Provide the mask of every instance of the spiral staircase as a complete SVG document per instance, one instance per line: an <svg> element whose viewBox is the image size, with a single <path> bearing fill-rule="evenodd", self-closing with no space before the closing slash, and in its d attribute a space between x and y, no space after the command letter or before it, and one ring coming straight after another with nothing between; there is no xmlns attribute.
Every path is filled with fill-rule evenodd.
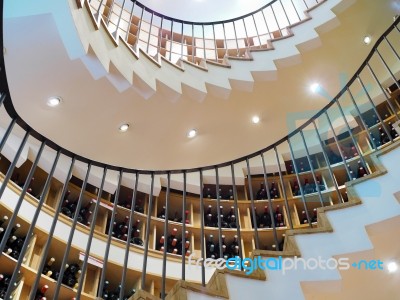
<svg viewBox="0 0 400 300"><path fill-rule="evenodd" d="M339 24L335 14L342 12L352 5L354 1L326 0L308 11L309 19L288 28L291 33L286 39L271 40L273 48L262 50L249 50L244 58L226 57L225 66L204 60L198 65L182 60L175 64L161 56L152 57L139 48L131 47L120 37L110 33L104 21L95 17L88 1L77 1L70 0L69 4L83 50L76 46L77 36L67 38L70 29L58 27L64 38L65 45L72 59L80 59L95 79L106 78L120 92L133 88L145 99L160 91L172 99L177 99L184 93L189 93L199 102L209 93L221 98L228 98L233 91L247 92L252 91L255 84L277 79L278 69L301 63L301 53L319 46L319 33L328 31ZM283 253L255 249L251 256L276 257L280 255L291 257L298 255L304 258L322 257L327 258L348 254L357 257L357 253L375 250L379 254L379 244L373 244L368 233L398 218L400 214L397 180L400 175L400 171L393 162L397 161L400 154L397 142L370 155L375 168L374 172L367 177L346 183L348 202L318 209L318 228L288 230ZM319 293L331 292L333 300L340 294L343 300L350 296L341 294L341 283L346 279L344 274L336 270L320 272L304 271L290 271L284 275L273 271L265 273L258 270L250 278L237 271L215 271L206 286L185 281L179 281L165 299L212 299L219 297L230 299L256 299L265 294L271 299L320 299ZM197 177L188 175L188 180L184 183L180 176L172 174L171 188L181 190L185 187L190 192L198 193L202 186ZM141 181L141 191L158 195L162 187L166 185L166 175L161 175L156 178L156 184L150 187L150 180ZM250 170L244 161L235 165L237 184L244 184ZM382 299L393 299L398 296L394 287L389 285ZM5 147L9 157L15 155L19 139L12 144ZM141 290L132 299L159 299ZM215 183L214 172L206 170L204 174L207 182ZM231 172L227 170L219 174L221 182L230 180ZM252 173L263 166L260 162L251 160ZM78 166L74 173L83 177L85 168ZM58 15L61 5L54 4L52 14ZM371 292L370 299L375 299L373 287L368 287L365 293ZM102 174L98 173L92 179L92 183L99 182ZM391 236L388 235L378 243L389 243ZM28 9L24 14L38 14L37 7L33 11ZM31 152L38 152L35 143L31 148ZM115 184L111 183L109 189L115 188ZM33 154L25 153L25 159ZM244 292L243 286L251 287Z"/></svg>

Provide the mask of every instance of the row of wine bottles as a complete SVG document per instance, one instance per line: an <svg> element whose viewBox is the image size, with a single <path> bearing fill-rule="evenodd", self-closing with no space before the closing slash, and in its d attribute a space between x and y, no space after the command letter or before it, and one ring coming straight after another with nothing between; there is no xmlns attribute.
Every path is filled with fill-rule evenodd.
<svg viewBox="0 0 400 300"><path fill-rule="evenodd" d="M272 220L270 212L268 206L264 206L264 211L260 214L257 213L257 207L254 207L256 224L257 224L257 228L272 228ZM277 205L275 210L272 214L274 221L276 227L285 227L285 222L279 205ZM251 221L254 229L253 217L251 217Z"/></svg>
<svg viewBox="0 0 400 300"><path fill-rule="evenodd" d="M115 289L111 289L110 284L111 283L107 280L105 280L103 284L103 289L101 295L102 299L106 300L127 300L133 296L135 293L136 291L133 287L126 295L125 293L122 299L120 298L120 294L122 286L120 285L118 285Z"/></svg>
<svg viewBox="0 0 400 300"><path fill-rule="evenodd" d="M185 224L190 224L189 214L189 210L185 210L185 214L184 218L180 215L178 211L175 211L174 216L175 217L168 217L168 220L175 222L180 222L181 224L183 220L185 220ZM157 216L157 217L165 220L166 216L165 217L166 212L166 208L167 207L163 206L160 212Z"/></svg>
<svg viewBox="0 0 400 300"><path fill-rule="evenodd" d="M8 216L3 216L1 220L0 221L0 241L1 243L3 239L7 239L6 245L4 249L4 252L8 255L17 260L19 257L24 243L26 238L25 236L19 236L18 237L17 232L21 226L18 222L11 228L10 235L6 238L5 233L6 229L2 226L8 221Z"/></svg>
<svg viewBox="0 0 400 300"><path fill-rule="evenodd" d="M185 254L183 255L189 256L191 253L190 248L189 231L185 231L185 241L184 241L177 236L178 229L174 228L173 228L170 234L167 238L167 247L166 251L169 253L180 255ZM159 240L157 247L157 251L158 250L163 252L165 248L165 237L166 236L162 235Z"/></svg>
<svg viewBox="0 0 400 300"><path fill-rule="evenodd" d="M219 222L221 226L221 228L237 228L236 222L237 218L234 211L234 206L231 206L229 211L226 215L224 212L223 206L219 206L219 215L217 208L213 214L212 209L212 205L208 205L204 216L205 226L214 227L219 227Z"/></svg>
<svg viewBox="0 0 400 300"><path fill-rule="evenodd" d="M73 263L71 264L66 264L63 276L61 282L66 285L72 288L77 288L77 286L81 272L79 265L77 263ZM42 275L43 274L55 280L58 280L60 275L60 269L54 266L55 258L51 257L47 262L42 271Z"/></svg>
<svg viewBox="0 0 400 300"><path fill-rule="evenodd" d="M263 183L260 184L260 189L257 191L256 196L256 200L264 200L268 199L268 194L265 188ZM272 181L271 186L269 189L271 199L276 199L280 197L280 195L279 191L275 182L273 182Z"/></svg>
<svg viewBox="0 0 400 300"><path fill-rule="evenodd" d="M304 178L304 184L302 187L304 195L305 194L307 194L316 193L318 190L323 191L326 189L324 184L322 184L319 176L316 176L316 182L310 182L308 178ZM300 196L301 194L301 190L299 184L297 180L296 179L293 183L292 188L292 192L293 196Z"/></svg>
<svg viewBox="0 0 400 300"><path fill-rule="evenodd" d="M114 222L113 225L113 229L112 233L113 237L126 241L130 240L130 243L135 244L141 246L143 246L144 242L143 241L140 237L140 228L141 221L138 219L135 221L131 229L131 232L130 237L128 237L129 233L129 223L130 217L126 216L123 221L119 222Z"/></svg>
<svg viewBox="0 0 400 300"><path fill-rule="evenodd" d="M221 251L220 252L219 242L217 243L214 242L214 237L211 233L208 238L208 240L206 244L206 257L214 259L223 258L226 259L235 257L239 255L239 246L238 237L239 236L235 235L233 240L230 244L226 244L225 237L225 235L221 235ZM222 257L220 256L221 252L222 250Z"/></svg>
<svg viewBox="0 0 400 300"><path fill-rule="evenodd" d="M11 282L11 275L0 273L0 299L4 299L6 298L7 290L10 288L10 294L11 295L9 299L13 299L20 300L16 297L15 293L15 289L16 290L20 282L20 277L14 282L11 288L10 287ZM49 286L44 284L41 288L36 291L35 295L34 300L46 300L46 293L49 288Z"/></svg>

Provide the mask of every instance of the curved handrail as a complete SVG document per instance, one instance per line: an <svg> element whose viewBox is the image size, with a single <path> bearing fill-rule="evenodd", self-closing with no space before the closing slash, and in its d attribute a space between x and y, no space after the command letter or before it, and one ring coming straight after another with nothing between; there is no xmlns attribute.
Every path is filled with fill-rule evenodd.
<svg viewBox="0 0 400 300"><path fill-rule="evenodd" d="M221 21L209 22L193 22L170 17L150 9L138 1L129 2L123 1L122 7L114 0L91 0L89 4L96 21L102 18L106 24L108 29L116 38L118 34L133 48L139 47L151 56L161 55L175 64L180 60L188 61L199 65L202 59L226 65L225 57L231 57L248 58L248 51L254 49L271 49L270 40L276 39L291 35L290 26L302 22L308 18L306 11L322 3L327 0L312 0L312 7L306 2L310 0L272 0L257 10L238 17Z"/></svg>
<svg viewBox="0 0 400 300"><path fill-rule="evenodd" d="M32 128L18 115L12 103L10 93L8 87L7 78L5 70L4 55L2 55L0 70L0 87L3 92L4 102L5 107L10 116L16 119L19 125L26 130L30 130L31 134L40 141L47 141L48 145L55 150L61 150L66 155L70 157L74 157L85 162L92 162L93 165L101 167L107 166L109 169L116 170L121 170L134 173L139 172L143 174L165 174L168 172L172 174L176 173L191 172L198 172L200 169L205 171L229 166L255 157L277 147L300 132L315 121L339 100L341 96L343 96L368 64L373 55L377 53L377 49L383 41L387 41L386 37L395 29L399 30L397 26L400 22L400 18L397 17L393 24L378 38L368 55L359 68L344 87L342 88L334 98L310 119L287 135L274 143L266 147L245 156L226 162L214 165L204 166L200 166L196 168L186 169L162 170L150 170L130 169L120 166L107 165L101 162L94 161L90 159L74 153L68 150L48 139ZM0 46L3 45L3 40L1 40ZM3 25L1 24L0 30Z"/></svg>

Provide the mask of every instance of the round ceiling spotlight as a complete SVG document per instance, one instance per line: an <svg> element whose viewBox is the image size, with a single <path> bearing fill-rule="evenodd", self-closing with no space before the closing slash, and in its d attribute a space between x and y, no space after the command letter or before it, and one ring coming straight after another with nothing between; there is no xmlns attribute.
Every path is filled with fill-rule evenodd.
<svg viewBox="0 0 400 300"><path fill-rule="evenodd" d="M197 133L196 129L192 129L187 133L187 137L190 138L194 138L197 134Z"/></svg>
<svg viewBox="0 0 400 300"><path fill-rule="evenodd" d="M126 132L129 128L131 126L127 123L125 123L119 126L119 131L122 132Z"/></svg>
<svg viewBox="0 0 400 300"><path fill-rule="evenodd" d="M50 97L47 101L47 105L51 107L54 107L58 106L61 102L61 98L59 97Z"/></svg>
<svg viewBox="0 0 400 300"><path fill-rule="evenodd" d="M364 44L366 44L366 45L370 44L372 39L370 38L372 37L368 35L364 37L363 40Z"/></svg>
<svg viewBox="0 0 400 300"><path fill-rule="evenodd" d="M260 117L256 115L252 117L252 123L257 124L260 122Z"/></svg>
<svg viewBox="0 0 400 300"><path fill-rule="evenodd" d="M316 93L320 88L320 87L319 83L315 83L311 84L310 88L311 92Z"/></svg>
<svg viewBox="0 0 400 300"><path fill-rule="evenodd" d="M388 263L387 268L389 272L389 273L393 273L397 271L398 270L398 266L397 263L392 261L393 262Z"/></svg>

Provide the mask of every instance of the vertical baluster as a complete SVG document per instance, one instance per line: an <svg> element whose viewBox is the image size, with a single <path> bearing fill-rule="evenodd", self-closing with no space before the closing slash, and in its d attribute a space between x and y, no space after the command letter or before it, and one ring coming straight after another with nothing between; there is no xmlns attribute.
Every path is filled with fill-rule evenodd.
<svg viewBox="0 0 400 300"><path fill-rule="evenodd" d="M260 249L259 239L258 232L258 228L256 218L256 213L254 201L253 191L252 187L251 172L248 158L246 158L247 169L248 183L249 192L251 203L252 218L254 230L255 238L255 243L256 249Z"/></svg>
<svg viewBox="0 0 400 300"><path fill-rule="evenodd" d="M130 252L130 248L132 233L132 229L134 218L134 213L136 204L137 196L137 192L139 175L137 172L135 178L135 183L133 189L133 193L131 201L131 206L128 231L127 235L127 239L125 247L125 252L124 261L121 280L121 287L119 297L120 299L124 299L124 295L126 276L127 276L128 264L128 260Z"/></svg>
<svg viewBox="0 0 400 300"><path fill-rule="evenodd" d="M144 12L145 10L146 9L142 8L141 16L140 17L138 30L136 43L137 43L139 49L140 43L139 45L140 38L140 34L142 26ZM133 6L132 8L132 13L133 11Z"/></svg>
<svg viewBox="0 0 400 300"><path fill-rule="evenodd" d="M173 22L171 19L171 26L170 31L171 29L170 40L170 48L169 51L170 49L169 53L170 51L169 56L169 60L172 61L172 51L173 35Z"/></svg>
<svg viewBox="0 0 400 300"><path fill-rule="evenodd" d="M152 172L151 175L151 184L149 200L149 204L147 217L146 226L146 234L145 243L144 256L142 269L141 284L141 289L145 291L146 285L146 274L147 266L148 252L149 242L148 244L151 229L150 228L151 214L153 207L153 199L154 179L154 172ZM167 218L167 213L166 215L166 220Z"/></svg>
<svg viewBox="0 0 400 300"><path fill-rule="evenodd" d="M231 22L233 23L234 32L236 44L237 46L237 56L239 56L240 50L239 51L239 46L237 34L236 30L235 21Z"/></svg>
<svg viewBox="0 0 400 300"><path fill-rule="evenodd" d="M65 270L65 269L71 248L73 238L76 228L78 216L82 205L83 200L83 196L85 191L91 168L92 167L92 163L90 162L88 166L85 178L81 188L72 224L69 235L62 262L60 268L59 272L60 271L58 279L55 288L54 295L54 299L59 299L59 294ZM83 272L81 278L83 278L84 276ZM87 253L84 254L87 255Z"/></svg>
<svg viewBox="0 0 400 300"><path fill-rule="evenodd" d="M280 161L276 146L274 146L274 150L276 158L278 169L280 179L280 183L282 188L282 192L284 197L285 205L286 209L288 213L288 220L290 229L293 229L293 225L292 220L290 216L291 215L290 212L288 203L288 199L284 182L282 172Z"/></svg>
<svg viewBox="0 0 400 300"><path fill-rule="evenodd" d="M299 21L301 21L301 18L298 12L296 7L293 2L293 0L291 0L291 3L293 7L294 8Z"/></svg>
<svg viewBox="0 0 400 300"><path fill-rule="evenodd" d="M115 2L115 0L112 0L112 3L111 3L107 17L106 24L108 28L108 24L109 25L112 13Z"/></svg>
<svg viewBox="0 0 400 300"><path fill-rule="evenodd" d="M118 206L120 189L123 175L123 170L119 170L119 175L117 187L115 194L112 213L109 225L109 229L108 231L106 247L103 262L103 267L101 271L101 273L99 285L97 292L97 297L102 297L102 294L104 286L104 282L106 279L106 275L109 255L112 238L113 229L113 225L115 221L115 218L117 214L117 210ZM136 177L138 176L136 173Z"/></svg>
<svg viewBox="0 0 400 300"><path fill-rule="evenodd" d="M279 1L284 12L286 18L289 25L290 27L291 23L289 19L284 6L283 5L281 0L279 0Z"/></svg>
<svg viewBox="0 0 400 300"><path fill-rule="evenodd" d="M283 33L277 18L275 12L273 8L273 4L270 5L274 18L276 23L278 27L279 33L280 31L280 36L283 36Z"/></svg>
<svg viewBox="0 0 400 300"><path fill-rule="evenodd" d="M222 253L222 228L220 202L219 183L219 178L218 167L215 167L216 183L216 192L217 208L218 232L219 238L218 236L219 244L219 257L223 257Z"/></svg>
<svg viewBox="0 0 400 300"><path fill-rule="evenodd" d="M228 53L228 47L226 37L225 27L225 23L222 23L223 29L224 39L225 55Z"/></svg>
<svg viewBox="0 0 400 300"><path fill-rule="evenodd" d="M289 147L290 152L297 181L298 182L301 194L301 197L303 204L304 209L309 226L312 227L311 220L309 215L304 192L303 187L300 180L299 174L295 160L295 158L292 146L290 140L290 138L287 139L287 140Z"/></svg>
<svg viewBox="0 0 400 300"><path fill-rule="evenodd" d="M245 46L248 48L250 43L249 44L249 39L247 31L246 24L244 20L244 17L242 20L245 32L246 40Z"/></svg>
<svg viewBox="0 0 400 300"><path fill-rule="evenodd" d="M213 37L215 50L216 62L218 62L218 55L217 44L215 36L215 28L213 23L212 25L213 33Z"/></svg>
<svg viewBox="0 0 400 300"><path fill-rule="evenodd" d="M303 0L304 3L306 7L306 9L309 9L308 4L307 6L306 0Z"/></svg>
<svg viewBox="0 0 400 300"><path fill-rule="evenodd" d="M269 186L265 162L264 155L262 152L260 155L262 163L263 169L264 185L267 193L268 203L268 207L272 225L274 240L276 246L278 247L279 243L277 235L276 225L273 213L272 201ZM288 215L288 219L291 219L290 215ZM288 207L288 205L286 208L289 213Z"/></svg>
<svg viewBox="0 0 400 300"><path fill-rule="evenodd" d="M385 68L389 73L392 79L398 88L400 89L400 86L393 73L389 67L386 62L383 58L381 54L378 49L377 47L375 50L378 55L380 59L380 60L385 67ZM358 77L359 79L359 76Z"/></svg>
<svg viewBox="0 0 400 300"><path fill-rule="evenodd" d="M24 147L30 134L30 130L27 130L25 134L18 149L12 162L8 169L1 186L0 189L0 198L2 197L6 187L13 173ZM6 239L4 237L2 241L0 244L0 258L2 254L1 252L4 250L5 242ZM4 236L8 236L5 231Z"/></svg>
<svg viewBox="0 0 400 300"><path fill-rule="evenodd" d="M104 0L101 0L99 3L99 5L94 15L94 17L97 23L98 21L99 23L100 10L103 4Z"/></svg>
<svg viewBox="0 0 400 300"><path fill-rule="evenodd" d="M116 25L116 29L113 35L116 40L118 40L118 31L124 8L126 0L123 0L123 1L120 14L119 15L118 20Z"/></svg>
<svg viewBox="0 0 400 300"><path fill-rule="evenodd" d="M49 231L47 235L47 239L42 251L42 257L36 273L35 280L32 286L31 292L29 300L34 300L36 291L37 291L41 277L42 272L47 260L47 256L49 251L52 238L58 221L60 212L63 204L63 200L65 196L68 189L68 183L71 177L73 169L75 162L75 157L73 157L71 163L68 173L65 180L64 184L58 203L56 210L54 214L52 224Z"/></svg>
<svg viewBox="0 0 400 300"><path fill-rule="evenodd" d="M7 95L5 94L7 93L0 93L0 107L1 107L5 100Z"/></svg>
<svg viewBox="0 0 400 300"><path fill-rule="evenodd" d="M154 13L152 11L150 23L149 32L147 43L146 52L147 53L149 54L149 50L150 42L151 34L152 30L153 22Z"/></svg>
<svg viewBox="0 0 400 300"><path fill-rule="evenodd" d="M323 207L325 206L324 203L319 185L318 183L317 185L317 181L314 168L311 160L310 155L306 141L304 137L304 134L302 130L299 131L302 138L306 153L307 160L309 164L312 176L315 184L320 202L321 206ZM301 184L300 182L299 184Z"/></svg>
<svg viewBox="0 0 400 300"><path fill-rule="evenodd" d="M375 73L370 66L369 62L366 63L367 67L369 70L374 79L380 88L385 97L387 103L391 109L393 113L394 113L397 120L400 120L398 114L392 104L389 100L389 98L386 92L380 83ZM397 84L397 81L396 82Z"/></svg>
<svg viewBox="0 0 400 300"><path fill-rule="evenodd" d="M161 50L163 35L162 37L163 23L164 17L161 17L161 21L159 29L159 35L158 33L159 38L158 45L158 53L161 54Z"/></svg>
<svg viewBox="0 0 400 300"><path fill-rule="evenodd" d="M205 269L204 262L206 255L205 256L205 251L204 236L205 238L204 231L204 225L205 227L204 220L204 206L203 185L203 173L202 169L199 170L200 182L200 213L201 217L200 219L201 223L200 230L200 236L201 256L202 260L201 265L202 282L202 286L205 287L206 283L205 282Z"/></svg>
<svg viewBox="0 0 400 300"><path fill-rule="evenodd" d="M182 209L182 249L181 247L182 254L182 258L181 256L182 262L182 275L180 279L185 280L185 266L186 247L185 249L186 238L185 234L186 230L186 211L187 207L186 202L186 195L187 181L186 183L187 175L185 170L183 173L183 190Z"/></svg>
<svg viewBox="0 0 400 300"><path fill-rule="evenodd" d="M340 104L339 99L337 99L336 104L338 105L339 109L340 112L345 123L353 144L357 152L360 157L361 162L363 165L368 175L369 173L368 169L364 158L361 150L355 139L345 115L341 105Z"/></svg>
<svg viewBox="0 0 400 300"><path fill-rule="evenodd" d="M1 140L0 145L0 153L3 149L3 148L5 145L8 138L11 133L14 126L16 122L16 121L15 117L10 123L7 128L4 135Z"/></svg>
<svg viewBox="0 0 400 300"><path fill-rule="evenodd" d="M257 37L259 41L259 46L260 50L262 48L262 44L261 40L257 26L254 15L253 13L252 16L254 24L256 31Z"/></svg>
<svg viewBox="0 0 400 300"><path fill-rule="evenodd" d="M21 206L34 173L39 162L45 146L47 141L43 141L41 145L34 162L30 170L20 195L17 203L14 210L11 218L8 223L7 228L2 238L2 242L9 240L9 235L17 217L19 210ZM26 236L15 267L13 272L7 289L5 295L4 299L11 299L11 293L15 282L20 271L21 266L32 235L33 234L34 224L36 223L41 207L37 207L32 221ZM0 257L3 253L2 252L4 248L1 249ZM44 198L40 201L43 205Z"/></svg>
<svg viewBox="0 0 400 300"><path fill-rule="evenodd" d="M344 203L343 199L340 193L338 185L331 166L329 159L324 148L324 146L317 127L314 120L313 121L314 129L315 129L321 148L324 158L325 161L330 175L331 179L334 184L335 189L337 193L338 199L342 202L340 203Z"/></svg>
<svg viewBox="0 0 400 300"><path fill-rule="evenodd" d="M202 33L203 43L204 59L206 59L206 51L205 40L205 36L204 25L202 25Z"/></svg>
<svg viewBox="0 0 400 300"><path fill-rule="evenodd" d="M181 23L181 59L183 59L183 55L184 41L184 23Z"/></svg>
<svg viewBox="0 0 400 300"><path fill-rule="evenodd" d="M367 125L366 125L364 120L361 114L361 112L355 101L355 100L349 88L350 87L347 87L347 91L350 96L352 102L355 107L359 118L361 122L363 127L367 134L370 141L371 141L372 145L375 150L377 149L377 147L371 135L371 134L368 129Z"/></svg>
<svg viewBox="0 0 400 300"><path fill-rule="evenodd" d="M62 151L58 150L52 166L49 174L47 177L46 182L43 188L43 190L39 198L39 202L34 214L25 239L23 246L22 246L18 260L9 284L9 287L12 287L16 281L20 269L23 262L24 257L29 245L30 239L35 228L36 223L39 217L40 212L42 209L45 200L45 196L49 190L51 181L53 178L54 172L56 168L61 152ZM8 299L9 293L4 299ZM42 153L40 152L40 156L38 153L39 159Z"/></svg>
<svg viewBox="0 0 400 300"><path fill-rule="evenodd" d="M345 167L348 178L350 181L354 179L353 178L347 165L347 162L341 150L338 139L333 127L332 123L328 114L326 110L325 112L325 115L328 121L329 126L332 131L335 142L336 145Z"/></svg>
<svg viewBox="0 0 400 300"><path fill-rule="evenodd" d="M94 210L92 215L92 219L91 221L89 234L84 257L81 269L81 275L78 282L77 295L76 300L80 300L82 292L84 278L86 277L86 273L88 265L88 261L90 254L91 246L93 238L98 213L101 201L101 197L103 192L104 185L107 172L107 167L103 167L103 174L99 191L98 192L97 199ZM79 210L78 210L75 212L76 216L79 212Z"/></svg>
<svg viewBox="0 0 400 300"><path fill-rule="evenodd" d="M390 47L393 53L394 53L398 60L400 60L400 56L399 55L393 46L387 38L385 35L384 38L387 43Z"/></svg>
<svg viewBox="0 0 400 300"><path fill-rule="evenodd" d="M383 128L391 142L393 142L393 139L391 135L389 130L388 130L386 125L378 112L376 107L372 100L362 80L358 74L357 76L358 82L359 82L370 103L371 104L374 111L380 122L381 123Z"/></svg>
<svg viewBox="0 0 400 300"><path fill-rule="evenodd" d="M170 172L168 172L167 175L167 188L166 195L165 210L164 231L164 246L163 255L162 270L162 274L161 295L161 299L164 300L166 296L165 289L166 291L166 277L167 257L167 247L168 247L167 243L168 239L167 240L168 230L168 223L169 209L170 189Z"/></svg>
<svg viewBox="0 0 400 300"><path fill-rule="evenodd" d="M234 207L236 219L235 221L236 223L236 229L237 227L236 233L238 240L239 246L241 242L241 231L239 219L238 199L237 190L235 181L235 177L234 166L232 162L231 164L231 168L232 182L234 201ZM242 247L239 247L239 256L242 261L243 257ZM239 267L240 271L242 268L241 264Z"/></svg>
<svg viewBox="0 0 400 300"><path fill-rule="evenodd" d="M196 53L195 44L194 29L194 24L192 24L192 62L195 63L195 51Z"/></svg>
<svg viewBox="0 0 400 300"><path fill-rule="evenodd" d="M265 10L260 11L262 12L263 17L267 30L267 31L269 35L270 39L273 38L272 34L269 28L268 23L265 16L264 11Z"/></svg>
<svg viewBox="0 0 400 300"><path fill-rule="evenodd" d="M132 24L133 14L135 3L136 2L133 2L130 14L130 19L129 19L127 31L125 40L128 42L129 38L130 30ZM137 34L136 45L139 38L139 29ZM133 44L132 45L133 47Z"/></svg>

